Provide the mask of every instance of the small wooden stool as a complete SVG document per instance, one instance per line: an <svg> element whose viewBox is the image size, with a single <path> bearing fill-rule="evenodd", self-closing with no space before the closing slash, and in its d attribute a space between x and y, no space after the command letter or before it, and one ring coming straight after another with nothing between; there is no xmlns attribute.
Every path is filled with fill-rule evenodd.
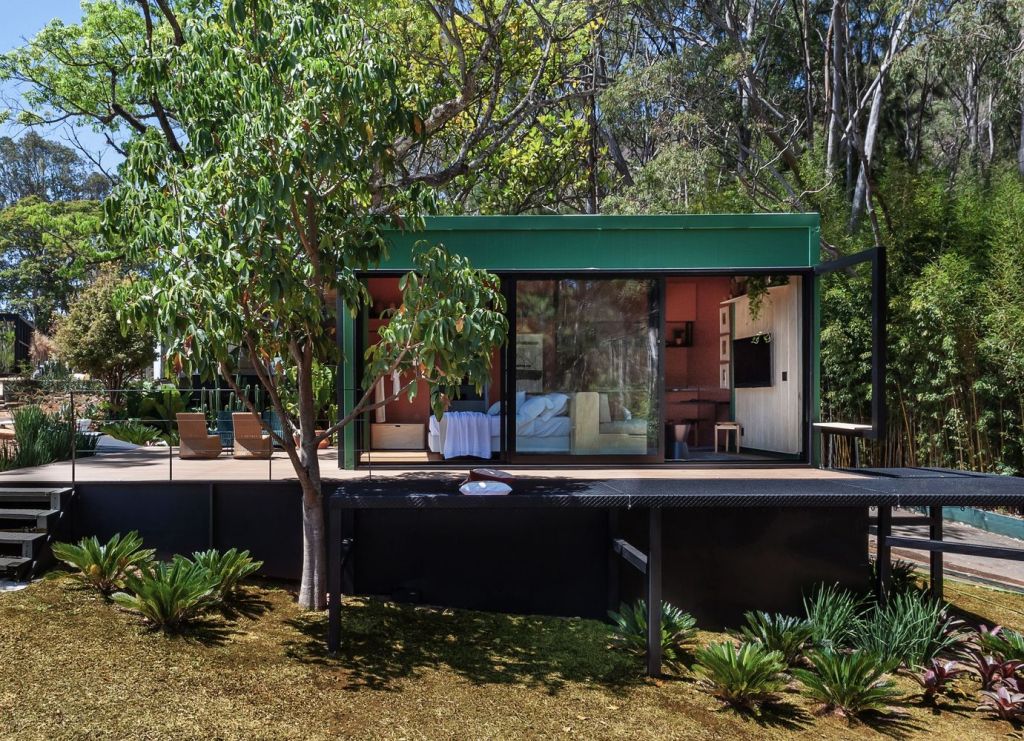
<svg viewBox="0 0 1024 741"><path fill-rule="evenodd" d="M725 442L724 449L727 453L729 449L729 435L730 431L734 433L735 447L735 452L740 454L740 449L741 425L737 422L733 421L715 422L714 431L714 452L718 453L719 431L725 431Z"/></svg>

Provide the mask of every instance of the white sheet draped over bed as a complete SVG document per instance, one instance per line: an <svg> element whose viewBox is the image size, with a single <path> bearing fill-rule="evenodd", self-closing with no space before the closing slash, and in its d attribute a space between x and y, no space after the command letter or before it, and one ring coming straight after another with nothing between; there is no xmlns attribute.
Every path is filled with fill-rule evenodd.
<svg viewBox="0 0 1024 741"><path fill-rule="evenodd" d="M488 459L491 455L491 446L490 423L487 415L476 412L445 412L446 432L442 454L446 459L455 457L470 456Z"/></svg>

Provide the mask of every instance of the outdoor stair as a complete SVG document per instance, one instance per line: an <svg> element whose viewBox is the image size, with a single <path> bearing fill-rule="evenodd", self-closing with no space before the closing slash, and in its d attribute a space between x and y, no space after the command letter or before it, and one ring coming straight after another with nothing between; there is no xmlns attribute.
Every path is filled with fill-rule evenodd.
<svg viewBox="0 0 1024 741"><path fill-rule="evenodd" d="M0 489L0 578L24 579L39 575L53 560L50 545L60 534L61 527L66 521L65 514L73 493L71 488L22 488L8 487Z"/></svg>

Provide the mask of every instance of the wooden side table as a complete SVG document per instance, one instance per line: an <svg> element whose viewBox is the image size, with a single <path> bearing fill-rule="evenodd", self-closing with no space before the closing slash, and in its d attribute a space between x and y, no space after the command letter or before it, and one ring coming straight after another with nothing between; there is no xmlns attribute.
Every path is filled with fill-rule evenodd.
<svg viewBox="0 0 1024 741"><path fill-rule="evenodd" d="M725 431L725 443L724 448L727 453L729 449L729 433L734 432L735 450L737 454L741 452L740 438L742 429L740 423L733 421L724 421L720 422L716 422L714 426L714 452L718 453L719 431Z"/></svg>

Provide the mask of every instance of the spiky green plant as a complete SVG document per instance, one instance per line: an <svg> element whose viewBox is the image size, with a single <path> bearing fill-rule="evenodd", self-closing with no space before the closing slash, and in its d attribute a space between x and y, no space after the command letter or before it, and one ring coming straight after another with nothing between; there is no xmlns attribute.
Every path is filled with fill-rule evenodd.
<svg viewBox="0 0 1024 741"><path fill-rule="evenodd" d="M695 652L696 669L702 680L718 698L735 707L755 712L764 704L773 700L785 684L782 672L787 668L782 654L777 651L767 649L759 642L744 642L737 648L732 642L728 641L709 645Z"/></svg>
<svg viewBox="0 0 1024 741"><path fill-rule="evenodd" d="M867 713L883 711L889 702L899 695L893 683L885 678L885 667L879 659L870 653L859 650L847 654L828 650L812 653L809 658L814 670L794 669L793 674L805 686L807 694L824 705L826 709L849 718L859 717Z"/></svg>
<svg viewBox="0 0 1024 741"><path fill-rule="evenodd" d="M205 568L181 556L177 556L169 563L161 562L137 574L129 574L126 579L126 587L133 593L119 592L112 594L112 600L120 606L141 613L154 628L166 631L174 631L193 621L203 612L215 606L218 601L216 579Z"/></svg>
<svg viewBox="0 0 1024 741"><path fill-rule="evenodd" d="M888 594L893 595L919 590L917 574L917 565L912 562L900 559L892 559L890 566L888 581ZM876 583L878 574L878 566L877 559L870 559L870 575L869 588L873 588Z"/></svg>
<svg viewBox="0 0 1024 741"><path fill-rule="evenodd" d="M743 614L747 624L740 629L740 634L747 642L757 642L769 650L778 651L787 665L792 666L799 663L806 649L811 643L813 632L810 622L794 617L757 611Z"/></svg>
<svg viewBox="0 0 1024 741"><path fill-rule="evenodd" d="M984 628L978 633L977 642L984 651L1005 660L1024 661L1024 635L1010 629L1001 626L997 626L990 630Z"/></svg>
<svg viewBox="0 0 1024 741"><path fill-rule="evenodd" d="M162 438L162 434L159 429L134 419L110 422L100 427L101 432L122 441L137 445L146 445Z"/></svg>
<svg viewBox="0 0 1024 741"><path fill-rule="evenodd" d="M901 664L911 667L924 664L939 654L953 652L963 641L962 636L952 628L952 622L945 605L920 592L911 591L894 595L885 606L877 606L858 624L854 642L856 647L874 655L891 671Z"/></svg>
<svg viewBox="0 0 1024 741"><path fill-rule="evenodd" d="M136 531L132 531L123 536L116 534L105 544L101 544L95 536L81 539L77 544L57 542L52 545L52 553L58 559L80 570L80 578L106 595L122 585L127 575L134 571L144 569L151 561L155 552L153 549L142 549L143 540Z"/></svg>
<svg viewBox="0 0 1024 741"><path fill-rule="evenodd" d="M227 602L232 599L240 582L258 571L263 565L263 561L256 561L252 559L248 550L239 552L235 547L223 553L213 549L194 553L193 560L197 565L205 569L213 578L216 584L216 594L218 599L223 602Z"/></svg>
<svg viewBox="0 0 1024 741"><path fill-rule="evenodd" d="M851 646L865 614L865 600L846 590L840 589L837 584L819 584L809 597L804 597L804 606L807 618L811 626L814 645L821 649L834 649Z"/></svg>
<svg viewBox="0 0 1024 741"><path fill-rule="evenodd" d="M692 645L696 635L696 621L691 615L663 600L661 607L661 639L663 662L673 669ZM613 634L613 646L637 656L646 656L647 642L647 608L645 600L639 599L632 606L622 603L618 612L610 611L609 616L614 623Z"/></svg>

